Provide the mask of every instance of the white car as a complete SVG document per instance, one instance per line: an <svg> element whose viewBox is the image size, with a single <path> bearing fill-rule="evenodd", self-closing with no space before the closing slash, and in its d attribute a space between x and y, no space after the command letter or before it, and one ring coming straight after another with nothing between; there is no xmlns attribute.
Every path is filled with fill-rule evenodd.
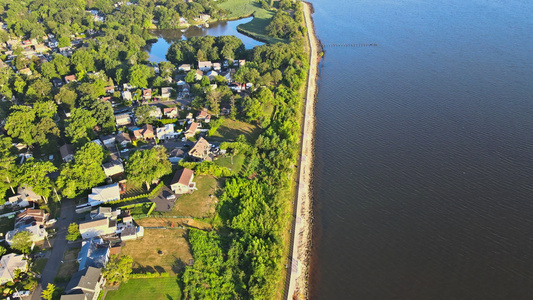
<svg viewBox="0 0 533 300"><path fill-rule="evenodd" d="M30 291L21 291L19 292L15 292L13 295L13 297L26 297L30 295Z"/></svg>

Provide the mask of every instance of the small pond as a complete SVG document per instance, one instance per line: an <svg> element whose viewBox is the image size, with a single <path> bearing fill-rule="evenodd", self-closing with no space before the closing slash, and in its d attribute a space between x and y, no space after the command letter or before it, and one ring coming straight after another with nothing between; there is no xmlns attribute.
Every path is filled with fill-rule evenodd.
<svg viewBox="0 0 533 300"><path fill-rule="evenodd" d="M212 36L231 35L236 36L243 41L246 49L250 49L256 46L264 44L264 43L242 34L237 31L237 26L251 21L254 17L250 17L232 21L221 21L210 23L208 28L204 27L191 26L187 29L150 30L151 33L158 38L157 42L151 44L147 44L144 49L150 54L150 61L157 62L166 61L165 55L172 42L181 40L196 36L204 36L208 35Z"/></svg>

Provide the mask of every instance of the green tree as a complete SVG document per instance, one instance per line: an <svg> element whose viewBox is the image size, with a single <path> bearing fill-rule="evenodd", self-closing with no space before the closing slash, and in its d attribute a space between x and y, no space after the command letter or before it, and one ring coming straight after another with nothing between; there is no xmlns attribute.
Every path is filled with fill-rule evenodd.
<svg viewBox="0 0 533 300"><path fill-rule="evenodd" d="M58 77L58 73L57 72L54 64L50 62L44 62L41 66L41 74L45 77L49 79L53 78Z"/></svg>
<svg viewBox="0 0 533 300"><path fill-rule="evenodd" d="M196 80L196 74L197 70L192 69L192 70L188 72L185 78L185 82L189 83L190 84L195 82Z"/></svg>
<svg viewBox="0 0 533 300"><path fill-rule="evenodd" d="M78 72L88 72L95 71L94 59L90 52L86 50L83 49L75 51L71 58L71 61L74 66L75 70Z"/></svg>
<svg viewBox="0 0 533 300"><path fill-rule="evenodd" d="M42 291L41 297L46 300L52 300L54 296L55 290L56 292L56 287L54 284L50 283L48 283L48 285L46 289Z"/></svg>
<svg viewBox="0 0 533 300"><path fill-rule="evenodd" d="M153 115L154 110L158 109L157 108L152 106L146 105L141 105L135 109L135 116L137 119L137 124L149 124L153 123L156 119Z"/></svg>
<svg viewBox="0 0 533 300"><path fill-rule="evenodd" d="M69 241L74 241L80 238L81 236L79 229L79 225L76 223L71 223L68 228L68 232L66 238Z"/></svg>
<svg viewBox="0 0 533 300"><path fill-rule="evenodd" d="M107 101L98 100L91 110L93 114L93 117L97 120L97 124L101 126L103 131L109 133L115 130L115 124L114 112L111 103Z"/></svg>
<svg viewBox="0 0 533 300"><path fill-rule="evenodd" d="M124 282L127 282L132 271L133 260L131 256L127 255L122 255L120 258L116 255L112 255L109 261L102 272L107 281L112 284Z"/></svg>
<svg viewBox="0 0 533 300"><path fill-rule="evenodd" d="M6 247L0 246L0 257L4 255L7 251L7 249L5 248Z"/></svg>
<svg viewBox="0 0 533 300"><path fill-rule="evenodd" d="M148 78L153 77L152 72L153 74L153 69L145 65L137 64L130 68L129 74L128 78L131 85L143 88L147 88L148 86Z"/></svg>
<svg viewBox="0 0 533 300"><path fill-rule="evenodd" d="M10 136L16 138L20 138L25 144L30 145L34 144L34 139L32 135L33 123L36 118L35 111L28 106L20 105L15 105L11 107L11 112L6 120L5 128Z"/></svg>
<svg viewBox="0 0 533 300"><path fill-rule="evenodd" d="M125 170L128 181L135 185L138 185L144 182L146 186L149 191L150 183L157 179L161 178L163 176L171 173L172 167L168 159L168 156L164 147L155 147L148 150L138 151L131 155L127 162Z"/></svg>
<svg viewBox="0 0 533 300"><path fill-rule="evenodd" d="M167 61L162 61L164 62L159 63L160 72L160 76L164 78L171 77L175 69L175 67L172 63Z"/></svg>
<svg viewBox="0 0 533 300"><path fill-rule="evenodd" d="M83 191L91 188L103 182L106 177L101 166L104 158L104 153L102 147L95 143L87 143L77 152L76 152L74 161L63 165L60 175L57 180L57 184L63 195L69 198L73 198L78 195Z"/></svg>
<svg viewBox="0 0 533 300"><path fill-rule="evenodd" d="M278 69L276 69L272 71L272 79L276 84L280 81L281 81L283 77L282 78L282 74L280 70Z"/></svg>
<svg viewBox="0 0 533 300"><path fill-rule="evenodd" d="M59 93L54 96L54 100L55 100L57 104L64 104L70 111L74 109L76 104L77 95L74 91L70 90L67 86L62 86L59 92Z"/></svg>
<svg viewBox="0 0 533 300"><path fill-rule="evenodd" d="M16 156L13 149L12 143L12 139L9 137L0 137L0 180L3 184L1 189L4 195L1 199L5 202L5 190L9 187L14 195L15 193L12 180L16 177L15 172L15 162Z"/></svg>
<svg viewBox="0 0 533 300"><path fill-rule="evenodd" d="M47 175L57 170L53 163L48 161L44 162L34 160L33 158L30 158L18 168L17 180L20 184L24 184L31 187L36 194L42 196L46 203L47 201L52 189L52 184L51 180Z"/></svg>
<svg viewBox="0 0 533 300"><path fill-rule="evenodd" d="M210 81L208 77L204 75L202 78L201 82L201 86L204 87L205 87L210 85Z"/></svg>
<svg viewBox="0 0 533 300"><path fill-rule="evenodd" d="M51 96L52 85L50 81L48 79L44 78L38 78L29 85L27 90L26 93L26 97L31 101L41 101L46 99Z"/></svg>
<svg viewBox="0 0 533 300"><path fill-rule="evenodd" d="M71 118L67 121L67 125L65 129L65 135L71 139L72 143L79 147L89 141L93 131L93 127L97 125L97 120L93 117L91 112L87 110L81 109L75 109L72 111Z"/></svg>
<svg viewBox="0 0 533 300"><path fill-rule="evenodd" d="M69 74L70 70L70 59L60 54L54 54L54 59L50 62L53 63L58 74L62 76Z"/></svg>
<svg viewBox="0 0 533 300"><path fill-rule="evenodd" d="M30 251L33 243L31 239L32 235L29 231L20 231L14 235L12 239L11 248L20 251L25 254L28 254Z"/></svg>
<svg viewBox="0 0 533 300"><path fill-rule="evenodd" d="M222 97L222 93L218 90L211 90L207 95L207 102L211 111L218 117L220 113L220 101Z"/></svg>

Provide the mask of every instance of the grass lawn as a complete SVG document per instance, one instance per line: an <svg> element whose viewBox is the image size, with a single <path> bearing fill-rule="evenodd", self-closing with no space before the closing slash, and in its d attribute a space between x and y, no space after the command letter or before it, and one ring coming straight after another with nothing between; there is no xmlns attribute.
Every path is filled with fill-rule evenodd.
<svg viewBox="0 0 533 300"><path fill-rule="evenodd" d="M182 298L182 294L176 277L171 277L167 278L134 279L130 279L127 283L122 283L117 291L108 291L105 300L128 300L139 299L146 300L144 299L159 300L178 300Z"/></svg>
<svg viewBox="0 0 533 300"><path fill-rule="evenodd" d="M248 123L237 120L232 120L229 118L222 118L222 123L217 130L215 134L211 135L210 138L219 138L225 141L235 141L239 135L244 134L249 142L254 142L261 133L261 129L257 125L253 125Z"/></svg>
<svg viewBox="0 0 533 300"><path fill-rule="evenodd" d="M133 259L134 263L133 270L134 273L154 272L168 272L172 274L177 274L192 257L190 252L188 243L184 237L185 230L179 229L145 229L144 237L140 240L128 241L121 251L121 255L130 255ZM163 254L158 254L159 249ZM154 299L152 298L144 298L147 299Z"/></svg>
<svg viewBox="0 0 533 300"><path fill-rule="evenodd" d="M196 218L211 217L214 213L215 209L213 202L217 199L215 195L216 189L221 187L219 182L215 177L203 175L195 176L193 180L196 184L197 189L191 194L185 194L180 196L177 200L172 212L166 215L185 216L191 216ZM209 196L213 194L213 198Z"/></svg>
<svg viewBox="0 0 533 300"><path fill-rule="evenodd" d="M46 264L48 260L47 258L42 258L35 260L31 268L32 271L36 273L41 274L44 269Z"/></svg>
<svg viewBox="0 0 533 300"><path fill-rule="evenodd" d="M214 161L215 164L220 166L229 168L231 170L236 173L239 173L242 168L243 165L245 160L245 155L241 154L239 154L233 157L221 157L219 158Z"/></svg>
<svg viewBox="0 0 533 300"><path fill-rule="evenodd" d="M233 19L239 18L253 14L254 14L253 20L247 23L239 25L238 28L246 33L269 43L284 42L287 40L275 38L268 36L265 29L270 23L275 13L275 10L267 10L263 9L257 0L227 0L226 2L219 4L219 7L226 9L229 13L228 18Z"/></svg>
<svg viewBox="0 0 533 300"><path fill-rule="evenodd" d="M79 264L76 260L81 249L82 248L74 248L66 251L63 256L63 261L60 265L60 267L56 276L56 277L61 278L67 279L67 280L78 271Z"/></svg>

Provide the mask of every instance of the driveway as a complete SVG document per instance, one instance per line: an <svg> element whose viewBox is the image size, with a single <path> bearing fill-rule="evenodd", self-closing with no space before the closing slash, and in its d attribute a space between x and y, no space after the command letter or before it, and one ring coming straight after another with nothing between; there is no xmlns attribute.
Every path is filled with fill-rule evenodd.
<svg viewBox="0 0 533 300"><path fill-rule="evenodd" d="M156 208L154 210L157 212L167 212L172 211L173 208L177 199L178 199L180 195L176 195L165 185L160 193L154 198L150 200L156 204ZM175 198L170 200L166 199L166 197L171 195L175 195Z"/></svg>
<svg viewBox="0 0 533 300"><path fill-rule="evenodd" d="M69 248L66 237L69 224L73 222L75 214L75 204L73 200L63 199L61 205L61 213L59 221L57 223L57 233L55 239L54 245L46 265L41 275L40 283L32 295L31 300L40 300L43 287L46 289L48 283L52 283L58 271L64 252Z"/></svg>

